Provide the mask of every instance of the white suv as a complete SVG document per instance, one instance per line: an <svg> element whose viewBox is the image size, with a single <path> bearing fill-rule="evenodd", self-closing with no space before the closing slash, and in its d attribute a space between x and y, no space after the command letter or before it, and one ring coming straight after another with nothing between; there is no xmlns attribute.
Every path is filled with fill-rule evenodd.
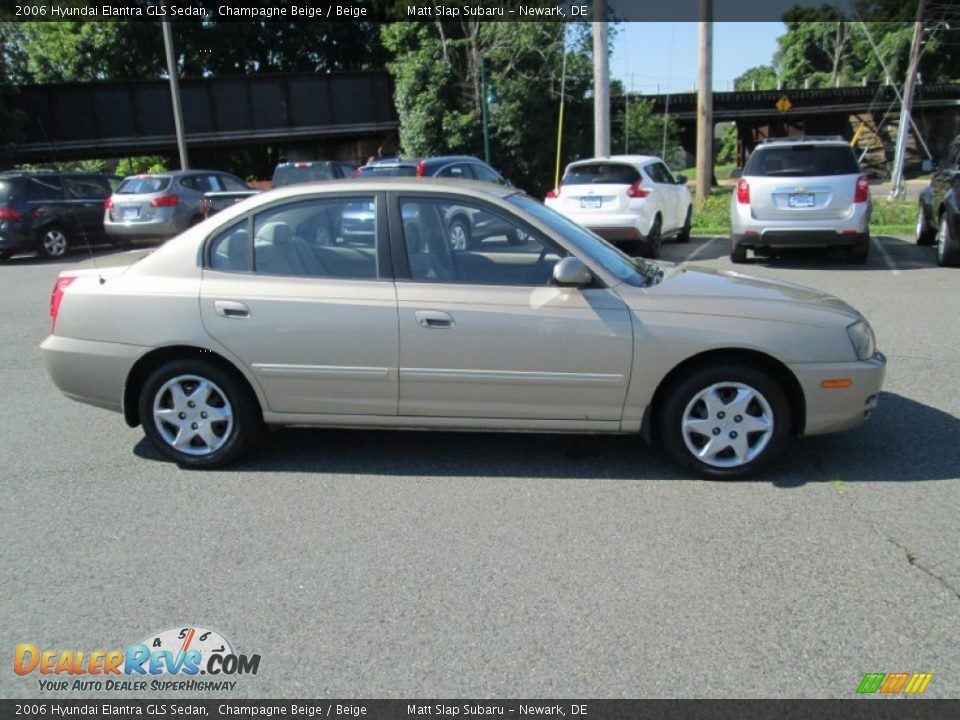
<svg viewBox="0 0 960 720"><path fill-rule="evenodd" d="M731 200L731 260L736 263L745 262L748 248L759 254L769 254L774 248L843 246L847 248L851 262L864 263L868 258L870 238L869 224L872 207L867 178L862 174L850 145L839 136L828 138L788 138L764 141L753 151L739 179Z"/></svg>
<svg viewBox="0 0 960 720"><path fill-rule="evenodd" d="M656 257L664 237L674 236L681 242L689 241L692 216L691 196L685 186L686 178L682 175L675 178L658 156L623 155L577 161L568 165L559 186L546 195L545 204L613 243L634 245L638 253L646 257Z"/></svg>

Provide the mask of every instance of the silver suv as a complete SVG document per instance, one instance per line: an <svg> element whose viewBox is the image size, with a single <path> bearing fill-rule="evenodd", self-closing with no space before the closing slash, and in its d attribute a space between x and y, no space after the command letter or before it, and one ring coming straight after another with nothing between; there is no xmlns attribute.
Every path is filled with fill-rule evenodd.
<svg viewBox="0 0 960 720"><path fill-rule="evenodd" d="M844 246L852 262L865 263L868 257L870 241L869 224L872 207L867 178L861 172L853 151L847 142L838 136L827 138L789 138L768 140L758 146L751 155L739 179L731 200L731 260L736 263L745 262L748 248L759 254L769 254L775 248Z"/></svg>

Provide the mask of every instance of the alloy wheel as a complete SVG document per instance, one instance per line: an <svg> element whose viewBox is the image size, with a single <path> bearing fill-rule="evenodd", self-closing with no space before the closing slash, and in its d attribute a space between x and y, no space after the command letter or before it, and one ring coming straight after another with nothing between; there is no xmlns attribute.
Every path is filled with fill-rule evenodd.
<svg viewBox="0 0 960 720"><path fill-rule="evenodd" d="M733 468L743 466L757 458L763 453L774 434L774 416L770 403L758 390L744 383L734 382L723 382L713 384L696 393L685 407L681 421L683 441L690 453L701 462L716 468Z"/></svg>
<svg viewBox="0 0 960 720"><path fill-rule="evenodd" d="M229 439L234 425L233 410L227 396L219 386L208 379L197 375L179 375L165 382L154 395L152 413L155 427L164 441L175 450L193 456L209 455L222 448Z"/></svg>

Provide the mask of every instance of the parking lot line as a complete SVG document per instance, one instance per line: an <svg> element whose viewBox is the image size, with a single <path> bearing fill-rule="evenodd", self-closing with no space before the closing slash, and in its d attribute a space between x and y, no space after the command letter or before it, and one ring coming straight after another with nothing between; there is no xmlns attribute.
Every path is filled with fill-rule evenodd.
<svg viewBox="0 0 960 720"><path fill-rule="evenodd" d="M883 257L890 271L894 275L900 275L900 271L896 266L892 258L877 237L873 236L871 239Z"/></svg>
<svg viewBox="0 0 960 720"><path fill-rule="evenodd" d="M680 262L689 262L701 252L714 242L718 238L715 236L713 236L705 243L701 245L696 248L688 255Z"/></svg>

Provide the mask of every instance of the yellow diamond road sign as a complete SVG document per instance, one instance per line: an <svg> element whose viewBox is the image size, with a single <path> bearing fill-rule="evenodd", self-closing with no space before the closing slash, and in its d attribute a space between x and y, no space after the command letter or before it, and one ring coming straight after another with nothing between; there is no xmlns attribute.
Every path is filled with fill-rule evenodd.
<svg viewBox="0 0 960 720"><path fill-rule="evenodd" d="M786 96L782 95L775 104L776 109L782 114L786 113L792 108L792 104Z"/></svg>

